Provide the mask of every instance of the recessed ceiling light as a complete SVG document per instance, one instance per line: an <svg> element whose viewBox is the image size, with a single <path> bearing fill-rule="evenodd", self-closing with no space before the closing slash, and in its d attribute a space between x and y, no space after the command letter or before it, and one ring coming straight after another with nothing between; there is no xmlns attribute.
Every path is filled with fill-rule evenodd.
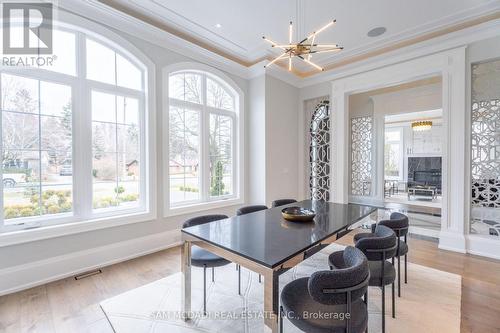
<svg viewBox="0 0 500 333"><path fill-rule="evenodd" d="M377 27L372 29L367 33L368 38L369 37L376 37L381 35L385 33L387 29L384 27Z"/></svg>
<svg viewBox="0 0 500 333"><path fill-rule="evenodd" d="M216 24L215 25L216 28L220 28L223 26L219 23L218 23Z"/></svg>

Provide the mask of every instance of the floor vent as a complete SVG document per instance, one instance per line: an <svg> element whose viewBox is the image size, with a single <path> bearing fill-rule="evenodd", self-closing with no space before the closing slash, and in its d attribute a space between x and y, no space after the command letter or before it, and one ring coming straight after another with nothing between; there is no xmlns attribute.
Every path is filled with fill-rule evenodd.
<svg viewBox="0 0 500 333"><path fill-rule="evenodd" d="M80 280L94 275L101 274L102 272L101 268L96 270L87 272L81 274L74 277L76 281L77 280Z"/></svg>

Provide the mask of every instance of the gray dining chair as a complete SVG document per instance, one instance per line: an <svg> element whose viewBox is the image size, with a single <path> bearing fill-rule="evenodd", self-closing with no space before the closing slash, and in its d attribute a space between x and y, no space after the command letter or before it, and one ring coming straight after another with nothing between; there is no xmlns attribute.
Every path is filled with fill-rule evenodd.
<svg viewBox="0 0 500 333"><path fill-rule="evenodd" d="M355 238L355 246L363 252L367 256L370 274L369 286L373 286L380 287L382 291L382 332L385 333L385 285L392 285L392 317L395 318L395 286L396 272L394 266L394 259L397 249L397 237L393 230L383 225L377 225L375 229L374 233L367 233L357 234ZM392 258L392 263L387 261Z"/></svg>
<svg viewBox="0 0 500 333"><path fill-rule="evenodd" d="M248 214L259 211L266 210L268 209L268 207L264 205L252 205L248 206L245 206L240 208L236 211L236 215L239 216ZM241 296L241 266L237 265L239 284L239 293ZM259 283L261 283L261 279L262 279L261 275L259 273L258 279L259 277Z"/></svg>
<svg viewBox="0 0 500 333"><path fill-rule="evenodd" d="M273 208L290 204L295 203L298 201L294 199L277 199L272 202L272 206Z"/></svg>
<svg viewBox="0 0 500 333"><path fill-rule="evenodd" d="M249 205L251 206L246 206L239 208L236 212L236 214L237 216L244 215L255 212L268 209L268 207L264 205Z"/></svg>
<svg viewBox="0 0 500 333"><path fill-rule="evenodd" d="M404 268L405 276L404 283L407 284L407 259L409 248L407 242L407 236L409 229L409 221L407 216L401 213L397 212L393 212L390 216L390 220L383 220L377 223L379 225L383 225L393 230L398 238L397 250L396 254L397 260L397 269L398 291L398 297L401 297L401 257L404 256Z"/></svg>
<svg viewBox="0 0 500 333"><path fill-rule="evenodd" d="M212 268L212 282L215 282L215 275L214 271L216 267L225 266L231 262L210 252L195 245L193 245L191 251L191 264L196 267L203 267L204 278L203 281L203 296L204 300L203 305L203 311L206 315L206 272L207 268ZM228 218L229 217L225 215L218 214L214 215L207 215L196 217L186 220L183 224L183 228L186 228ZM239 286L239 290L241 289Z"/></svg>
<svg viewBox="0 0 500 333"><path fill-rule="evenodd" d="M289 283L284 287L281 293L280 320L280 331L283 332L283 318L285 317L295 326L304 332L315 333L340 332L361 333L366 331L368 325L367 296L368 285L370 278L369 265L366 257L363 252L349 245L343 251L339 251L330 255L329 260L333 270L315 272L309 277L300 278ZM319 318L307 314L320 313L337 314L340 316L326 316ZM342 314L350 314L342 319Z"/></svg>

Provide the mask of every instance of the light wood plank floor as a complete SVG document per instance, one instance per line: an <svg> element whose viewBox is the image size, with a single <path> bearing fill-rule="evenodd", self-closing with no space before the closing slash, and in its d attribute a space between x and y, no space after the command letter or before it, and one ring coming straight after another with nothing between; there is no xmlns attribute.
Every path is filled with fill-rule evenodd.
<svg viewBox="0 0 500 333"><path fill-rule="evenodd" d="M55 332L62 333L85 332L93 333L113 332L99 306L99 302L110 297L159 279L180 270L180 248L174 248L103 268L101 274L78 280L69 278L6 296L0 297L0 332L18 333L25 332ZM410 262L462 275L462 332L487 333L500 333L500 262L473 256L439 250L436 243L422 239L410 238ZM348 245L352 240L352 235L347 235L338 242Z"/></svg>

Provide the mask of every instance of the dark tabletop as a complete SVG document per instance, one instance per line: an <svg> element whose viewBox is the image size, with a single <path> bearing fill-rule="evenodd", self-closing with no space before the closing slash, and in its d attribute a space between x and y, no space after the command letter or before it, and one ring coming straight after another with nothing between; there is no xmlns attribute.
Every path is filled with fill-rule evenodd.
<svg viewBox="0 0 500 333"><path fill-rule="evenodd" d="M319 243L323 240L345 229L375 211L376 207L354 204L338 204L329 202L305 200L297 203L226 219L188 228L181 230L185 233L218 246L271 268L275 268L294 256ZM298 206L311 209L317 213L314 222L289 222L282 218L281 211L283 207Z"/></svg>

